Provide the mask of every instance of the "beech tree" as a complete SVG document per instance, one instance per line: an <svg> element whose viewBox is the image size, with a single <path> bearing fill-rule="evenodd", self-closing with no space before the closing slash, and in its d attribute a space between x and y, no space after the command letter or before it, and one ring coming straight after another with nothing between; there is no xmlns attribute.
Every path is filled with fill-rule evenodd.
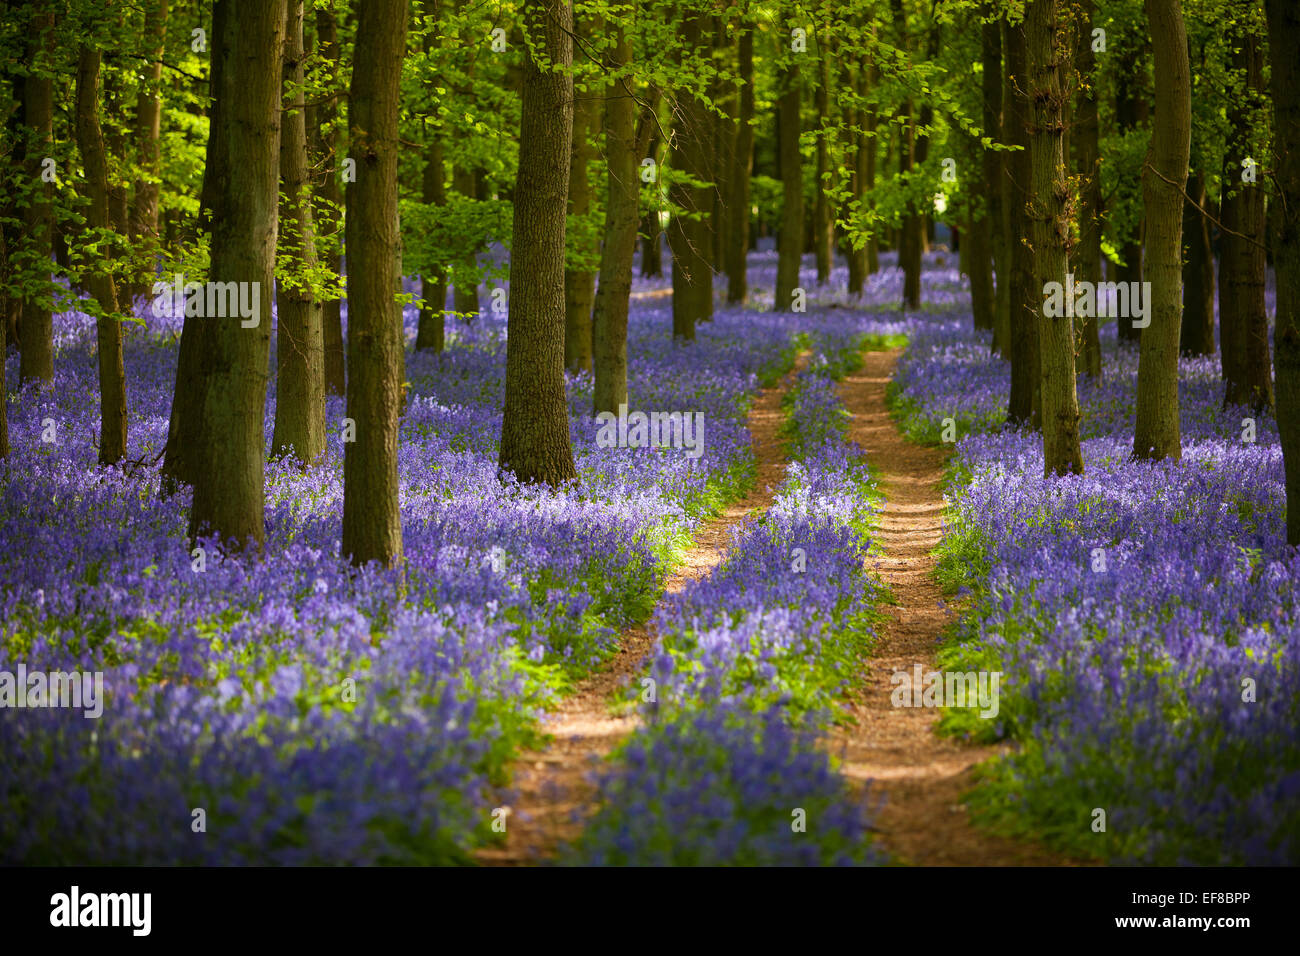
<svg viewBox="0 0 1300 956"><path fill-rule="evenodd" d="M279 245L285 265L277 283L276 407L272 443L273 454L282 455L292 451L303 463L313 463L325 448L325 379L322 310L313 288L317 261L311 184L309 179L304 87L304 0L288 0L283 65L285 96L280 145L280 166L283 194L280 211Z"/></svg>
<svg viewBox="0 0 1300 956"><path fill-rule="evenodd" d="M521 9L529 44L523 79L519 161L514 200L505 392L499 465L523 482L543 482L554 486L576 477L570 440L564 376L564 287L565 233L570 150L573 131L572 14L569 0L525 0Z"/></svg>
<svg viewBox="0 0 1300 956"><path fill-rule="evenodd" d="M1180 0L1145 0L1155 59L1156 104L1150 149L1143 169L1142 182L1146 221L1145 270L1151 284L1151 296L1147 306L1150 325L1142 331L1137 389L1137 412L1133 456L1142 459L1181 458L1178 388L1178 361L1182 306L1181 228L1184 196L1190 152L1191 115L1189 58Z"/></svg>
<svg viewBox="0 0 1300 956"><path fill-rule="evenodd" d="M48 262L52 254L52 215L50 197L52 186L43 174L45 159L50 156L53 144L54 86L50 58L53 51L54 14L36 6L31 16L28 38L28 62L31 66L24 81L24 121L28 129L27 175L35 194L24 210L23 232L31 257ZM52 315L46 293L25 295L20 320L20 383L34 380L49 382L53 380L53 332ZM50 277L48 268L42 271L46 284Z"/></svg>
<svg viewBox="0 0 1300 956"><path fill-rule="evenodd" d="M1276 380L1277 420L1284 459L1287 507L1287 540L1292 546L1300 546L1300 64L1294 54L1300 47L1300 7L1286 0L1265 0L1271 58L1271 90L1273 102L1274 178L1278 190L1280 211L1274 257L1277 283L1274 364Z"/></svg>
<svg viewBox="0 0 1300 956"><path fill-rule="evenodd" d="M1032 168L1032 211L1035 284L1042 288L1053 282L1064 285L1068 267L1067 250L1071 230L1065 202L1069 192L1064 147L1064 106L1068 96L1063 81L1063 66L1068 62L1066 33L1058 0L1032 0L1027 9L1025 29L1028 46L1028 98L1033 110L1030 149ZM1045 474L1083 473L1083 465L1078 431L1079 415L1075 378L1075 340L1071 315L1051 316L1044 307L1038 311L1041 374L1042 428Z"/></svg>
<svg viewBox="0 0 1300 956"><path fill-rule="evenodd" d="M256 291L258 310L250 327L239 316L204 316L200 321L201 343L197 356L202 372L197 382L180 383L178 388L196 388L198 426L193 445L193 499L188 530L191 538L208 532L237 547L264 542L265 456L264 416L270 351L271 305L278 226L282 60L287 0L217 0L212 45L215 96L218 104L208 145L208 170L212 201L210 282L235 283L241 290Z"/></svg>
<svg viewBox="0 0 1300 956"><path fill-rule="evenodd" d="M400 290L397 162L399 147L398 122L401 64L405 56L408 21L408 0L374 0L359 6L352 78L349 94L349 141L357 177L347 187L346 245L349 265L348 274L347 413L355 424L355 441L345 444L342 550L357 566L373 561L388 567L400 566L403 556L397 465L398 428L402 397L403 343L402 313L396 297Z"/></svg>
<svg viewBox="0 0 1300 956"><path fill-rule="evenodd" d="M778 251L778 259L773 309L785 312L792 310L795 289L799 286L799 273L804 241L804 219L802 159L799 147L801 128L802 82L798 62L784 50L779 82L780 94L777 119L778 150L782 188L782 209Z"/></svg>
<svg viewBox="0 0 1300 956"><path fill-rule="evenodd" d="M112 258L110 232L108 161L99 116L101 53L89 46L81 46L76 81L76 133L85 173L88 198L87 224L89 228L87 247L100 247L101 264L93 269L89 284L97 305L96 332L100 394L100 464L116 464L126 455L127 409L122 339L117 288L111 266L102 260Z"/></svg>

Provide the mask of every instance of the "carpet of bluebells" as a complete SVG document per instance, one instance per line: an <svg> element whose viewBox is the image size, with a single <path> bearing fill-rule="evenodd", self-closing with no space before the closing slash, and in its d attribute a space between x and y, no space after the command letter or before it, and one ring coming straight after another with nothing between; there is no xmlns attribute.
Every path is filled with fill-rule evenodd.
<svg viewBox="0 0 1300 956"><path fill-rule="evenodd" d="M175 375L177 322L147 313L126 331L130 461L115 470L96 467L98 423L93 321L75 310L56 316L56 383L9 393L12 453L0 472L0 670L103 671L107 698L99 720L59 707L0 712L0 863L468 863L492 839L491 812L508 792L511 759L544 741L542 715L561 693L609 656L620 629L651 616L658 642L645 665L654 699L627 691L645 719L599 775L599 808L564 859L585 864L880 864L885 858L869 839L871 799L841 778L819 742L872 648L882 588L863 568L880 499L861 453L847 439L835 383L868 347L904 333L911 340L890 395L899 424L918 441L939 441L945 417L958 426L940 573L967 610L939 654L945 669L1003 671L999 719L949 709L945 732L1013 741L1013 753L988 767L974 801L980 821L1092 858L1145 863L1295 863L1300 861L1300 561L1283 543L1282 462L1273 421L1221 406L1217 359L1183 361L1183 461L1130 463L1137 355L1104 327L1105 375L1081 384L1086 475L1043 480L1039 437L1002 427L1008 372L970 322L968 293L951 256L927 256L921 312L898 313L902 277L887 255L860 300L847 297L842 262L822 288L806 267L807 313L770 313L775 253L752 255L750 308L720 308L689 346L673 344L667 297L634 299L628 345L631 408L704 413L704 450L598 448L589 375L571 375L568 389L578 483L559 490L521 486L496 474L506 317L486 311L472 323L450 322L446 353L409 353L399 463L406 574L351 567L339 554L342 500L341 398L328 402L329 448L318 464L268 463L267 546L263 556L223 555L213 541L187 542L188 492L164 494L157 471ZM716 573L661 601L662 582L697 526L755 480L746 416L757 390L787 377L785 474L771 508L741 525ZM634 282L640 294L667 288L668 275Z"/></svg>
<svg viewBox="0 0 1300 956"><path fill-rule="evenodd" d="M1003 670L1001 714L993 727L967 713L949 713L950 731L1014 739L1018 752L990 768L978 797L985 819L1010 830L1045 837L1068 851L1117 862L1160 864L1296 864L1300 855L1300 558L1285 544L1283 466L1275 421L1241 408L1223 409L1218 356L1181 361L1182 461L1131 462L1137 349L1117 343L1114 325L1103 328L1104 375L1080 385L1085 475L1044 479L1041 442L1035 433L1001 427L1008 384L1007 366L989 355L989 337L956 317L918 327L895 381L895 409L906 429L919 438L935 440L943 417L955 418L960 436L952 464L951 513L942 567L949 584L970 591L969 612L941 658L953 669ZM1092 827L1098 809L1106 811L1104 833Z"/></svg>

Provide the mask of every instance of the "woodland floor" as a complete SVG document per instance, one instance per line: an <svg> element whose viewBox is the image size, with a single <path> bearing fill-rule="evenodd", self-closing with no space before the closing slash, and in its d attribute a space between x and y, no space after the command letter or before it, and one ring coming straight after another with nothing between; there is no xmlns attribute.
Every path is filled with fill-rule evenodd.
<svg viewBox="0 0 1300 956"><path fill-rule="evenodd" d="M523 753L516 766L513 783L515 802L509 807L505 845L481 849L474 856L485 865L527 865L554 857L560 847L576 838L594 807L595 789L592 778L601 761L639 725L635 711L617 717L612 711L623 690L640 675L657 639L650 621L623 630L613 659L577 686L550 715L543 729L554 738L546 751ZM753 515L763 512L773 503L773 491L782 482L786 461L779 432L783 420L782 399L809 356L800 352L794 369L776 386L758 392L747 420L756 464L756 478L748 493L699 526L681 563L665 581L664 595L678 593L688 582L708 576L721 562L734 529Z"/></svg>
<svg viewBox="0 0 1300 956"><path fill-rule="evenodd" d="M946 453L906 441L889 416L884 393L902 349L866 352L864 366L841 382L841 397L852 415L849 437L860 445L885 498L869 563L892 592L868 671L848 706L857 725L832 730L827 745L840 761L840 771L880 808L875 822L879 841L896 861L918 865L1069 865L1073 863L1030 842L1001 837L972 826L962 800L972 787L974 766L1002 752L1002 748L968 744L933 732L939 709L892 707L890 675L919 663L924 673L934 669L940 636L952 614L934 577L934 549L941 539L944 504L941 488ZM640 672L656 640L649 623L624 630L615 656L560 703L545 727L554 740L546 750L524 754L517 765L505 845L477 851L476 858L486 865L525 865L553 858L562 845L574 839L594 807L593 774L599 763L638 725L635 713L615 717L612 705ZM720 563L734 527L770 506L785 463L779 436L782 397L792 381L789 375L777 386L759 393L748 420L758 467L752 491L699 528L681 566L666 580L665 593L677 592L690 580L705 577Z"/></svg>

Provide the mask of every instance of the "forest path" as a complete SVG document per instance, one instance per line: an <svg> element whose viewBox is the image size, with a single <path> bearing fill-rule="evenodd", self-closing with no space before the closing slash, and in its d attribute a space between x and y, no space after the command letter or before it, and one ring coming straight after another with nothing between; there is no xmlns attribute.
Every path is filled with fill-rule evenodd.
<svg viewBox="0 0 1300 956"><path fill-rule="evenodd" d="M891 675L920 665L923 674L935 670L940 633L951 617L933 573L937 561L931 552L941 540L945 504L940 489L947 452L906 441L891 418L884 397L902 348L866 353L864 366L840 383L840 396L852 414L849 437L857 442L886 500L873 537L881 553L867 558L899 603L883 607L886 616L865 678L849 707L858 725L833 730L829 747L841 758L841 772L856 784L871 780L871 799L885 798L876 820L880 841L896 860L917 865L1053 865L1067 862L1032 843L992 835L971 825L961 796L974 785L973 767L1007 748L968 744L933 732L940 709L891 705Z"/></svg>
<svg viewBox="0 0 1300 956"><path fill-rule="evenodd" d="M476 850L475 858L484 865L530 865L553 858L561 846L579 836L585 818L594 808L596 790L590 777L600 761L640 725L636 712L615 717L610 708L626 687L643 673L643 665L657 638L650 621L623 630L615 656L583 681L544 718L543 729L554 738L545 751L523 753L515 765L513 787L516 796L507 816L505 844ZM700 525L681 563L665 581L665 598L682 590L691 581L707 577L722 561L733 528L772 505L774 489L783 481L785 460L779 430L783 420L782 400L797 373L807 364L808 352L798 354L795 366L776 386L759 391L751 407L748 422L757 474L749 492Z"/></svg>

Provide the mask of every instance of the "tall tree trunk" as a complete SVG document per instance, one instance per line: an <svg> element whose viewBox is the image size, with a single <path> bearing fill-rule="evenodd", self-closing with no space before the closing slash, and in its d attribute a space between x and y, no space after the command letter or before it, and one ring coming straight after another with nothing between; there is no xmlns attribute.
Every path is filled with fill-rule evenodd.
<svg viewBox="0 0 1300 956"><path fill-rule="evenodd" d="M317 189L321 207L328 211L318 229L322 240L330 249L323 262L330 274L338 276L342 266L342 251L334 240L339 227L336 211L340 209L343 201L339 183L339 138L334 126L338 116L337 101L338 91L333 91L318 107L318 123L312 127L315 150L324 173ZM322 320L326 390L329 395L344 395L346 388L346 363L341 316L341 300L332 296L322 303ZM316 26L321 70L328 76L336 76L339 59L339 47L337 21L332 8L320 8L316 14ZM328 228L319 228L327 222Z"/></svg>
<svg viewBox="0 0 1300 956"><path fill-rule="evenodd" d="M281 207L280 243L291 275L277 282L277 361L276 406L271 452L278 457L293 451L299 460L310 465L325 449L325 389L322 308L303 276L311 276L318 267L311 185L309 181L304 90L304 0L288 0L283 71L286 94L280 141L280 169L284 195Z"/></svg>
<svg viewBox="0 0 1300 956"><path fill-rule="evenodd" d="M29 248L42 262L48 262L53 250L52 229L51 184L43 181L43 160L51 154L53 146L53 93L52 64L47 62L53 50L54 13L32 13L28 37L28 63L44 63L45 70L33 70L26 76L24 114L30 135L27 158L28 181L35 184L32 200L24 212L24 231ZM24 298L20 324L20 382L53 380L53 330L51 309L38 299L48 298L48 289L42 289L39 295ZM48 267L40 270L45 283L50 279Z"/></svg>
<svg viewBox="0 0 1300 956"><path fill-rule="evenodd" d="M193 463L193 501L189 525L190 538L209 532L238 547L264 542L264 417L270 349L271 297L277 241L282 48L285 25L285 0L219 0L226 9L212 43L213 56L226 62L214 70L218 106L207 155L218 177L211 181L211 225L210 282L237 283L241 289L257 290L257 325L246 328L239 316L203 317L199 414L201 422Z"/></svg>
<svg viewBox="0 0 1300 956"><path fill-rule="evenodd" d="M1007 26L1004 46L1008 84L1004 91L1004 133L1007 144L1022 147L1005 155L1004 166L1006 181L1005 203L1008 209L1008 235L1010 242L1009 307L1011 378L1007 420L1016 425L1034 425L1041 383L1038 331L1038 318L1043 305L1041 285L1036 285L1034 254L1027 241L1032 234L1033 224L1028 212L1032 175L1027 124L1030 118L1027 85L1025 24Z"/></svg>
<svg viewBox="0 0 1300 956"><path fill-rule="evenodd" d="M99 462L105 465L116 464L126 456L127 414L121 326L115 281L109 266L95 268L90 278L90 290L99 306L96 322L101 421ZM111 229L109 176L106 150L98 115L101 54L87 45L80 49L77 72L75 125L77 141L85 172L88 198L87 225L93 230Z"/></svg>
<svg viewBox="0 0 1300 956"><path fill-rule="evenodd" d="M1214 330L1214 305L1215 293L1213 252L1210 243L1208 221L1202 211L1207 201L1205 179L1199 168L1194 167L1189 176L1187 191L1190 200L1185 200L1183 208L1183 260L1184 309L1180 337L1180 352L1191 355L1212 355L1215 349Z"/></svg>
<svg viewBox="0 0 1300 956"><path fill-rule="evenodd" d="M149 52L153 61L144 67L136 104L134 140L142 175L135 182L130 218L130 236L144 264L138 277L127 292L131 300L147 292L156 273L159 245L159 206L160 186L156 180L161 170L160 142L162 109L161 80L169 5L168 0L155 0L146 18L151 46Z"/></svg>
<svg viewBox="0 0 1300 956"><path fill-rule="evenodd" d="M711 17L711 26L713 67L717 71L709 83L709 96L713 103L722 110L724 115L710 114L710 179L713 184L709 192L711 249L710 260L714 273L724 273L726 266L726 239L729 230L728 189L727 175L733 166L729 153L735 147L731 117L734 113L734 89L723 80L723 74L731 70L731 54L733 47L730 42L727 18L715 15Z"/></svg>
<svg viewBox="0 0 1300 956"><path fill-rule="evenodd" d="M997 153L983 148L976 139L973 145L981 163L980 171L987 188L977 191L983 198L982 209L971 212L971 225L967 241L961 242L961 251L966 259L971 283L974 327L980 329L994 329L997 306L993 275L996 262L995 249L1000 223L1000 199L997 188ZM981 30L981 59L984 72L981 88L982 121L987 135L996 137L1001 95L1000 44L995 56L994 49L984 49L989 41L990 25L982 25ZM993 22L992 29L996 35L997 25ZM1002 282L1004 273L997 277ZM996 58L996 65L989 62Z"/></svg>
<svg viewBox="0 0 1300 956"><path fill-rule="evenodd" d="M739 109L732 158L732 167L726 178L729 188L729 202L731 209L727 242L728 303L743 304L747 298L747 256L750 226L751 184L754 143L754 91L753 26L747 23L743 23L738 42L738 68L742 84L739 93Z"/></svg>
<svg viewBox="0 0 1300 956"><path fill-rule="evenodd" d="M850 62L845 68L846 85L852 90L857 100L857 104L851 113L851 128L849 146L852 154L846 158L849 163L849 206L861 210L867 199L866 181L867 151L870 145L874 148L874 141L869 141L865 129L869 110L864 101L866 93L866 63ZM866 243L855 247L851 239L845 238L845 253L848 271L848 293L852 296L861 296L868 269L868 255Z"/></svg>
<svg viewBox="0 0 1300 956"><path fill-rule="evenodd" d="M876 110L868 105L865 126L865 166L863 171L865 187L869 203L871 194L874 189L876 176L877 148L876 132L878 127L878 118ZM873 226L871 235L866 244L867 258L867 275L873 275L879 272L879 250L878 227ZM860 75L859 95L865 97L878 78L876 66L872 63L865 66L866 76Z"/></svg>
<svg viewBox="0 0 1300 956"><path fill-rule="evenodd" d="M349 303L347 410L356 427L355 441L345 444L342 553L358 566L374 560L388 567L400 566L403 556L397 456L403 357L402 311L395 298L400 289L397 163L399 144L400 74L405 51L408 15L407 0L371 0L359 6L353 71L349 96L349 129L352 155L357 161L356 181L348 184L346 228Z"/></svg>
<svg viewBox="0 0 1300 956"><path fill-rule="evenodd" d="M1276 305L1275 362L1277 419L1285 468L1288 544L1300 547L1300 65L1293 53L1300 48L1300 7L1287 0L1265 0L1270 48L1274 143L1274 178L1279 194L1276 241L1273 249L1277 288Z"/></svg>
<svg viewBox="0 0 1300 956"><path fill-rule="evenodd" d="M186 317L183 322L161 479L164 490L171 491L182 485L195 486L206 422L203 408L206 392L205 379L210 368L207 338L210 324L200 317ZM209 133L200 196L198 228L212 236L214 216L224 183L228 183L229 150L224 142ZM227 56L222 52L231 0L214 0L211 35L213 39L209 84L211 106L208 112L210 130L223 130L225 108L224 73Z"/></svg>
<svg viewBox="0 0 1300 956"><path fill-rule="evenodd" d="M1068 266L1067 246L1070 240L1070 225L1066 203L1069 190L1064 148L1064 107L1068 96L1061 75L1069 63L1059 0L1032 0L1027 10L1026 33L1028 44L1028 93L1033 112L1030 151L1032 170L1032 218L1036 285L1043 289L1047 283L1058 283L1064 288ZM1060 316L1051 316L1042 308L1038 313L1041 372L1042 431L1045 475L1083 473L1079 433L1079 409L1076 391L1075 342L1070 308Z"/></svg>
<svg viewBox="0 0 1300 956"><path fill-rule="evenodd" d="M780 312L791 312L795 289L800 286L799 272L803 247L803 197L802 160L799 148L801 125L801 81L799 69L795 61L788 57L780 69L778 117L778 147L782 188L782 214L778 250L778 261L773 310Z"/></svg>
<svg viewBox="0 0 1300 956"><path fill-rule="evenodd" d="M1146 123L1148 116L1148 106L1142 86L1141 76L1146 72L1142 49L1130 49L1120 57L1116 88L1116 122L1121 134ZM1124 262L1115 269L1117 281L1125 283L1143 282L1145 273L1143 259L1144 251L1143 244L1147 226L1147 210L1144 206L1134 234L1124 241L1121 252ZM1133 341L1140 340L1140 330L1134 327L1132 315L1120 315L1117 321L1119 339Z"/></svg>
<svg viewBox="0 0 1300 956"><path fill-rule="evenodd" d="M1093 50L1093 34L1094 0L1081 0L1083 19L1079 29L1077 52L1077 69L1081 79L1075 113L1071 143L1074 149L1075 165L1080 177L1078 214L1079 232L1076 278L1095 284L1102 282L1101 224L1102 202L1097 94L1096 55ZM1091 315L1077 318L1079 372L1095 377L1101 375L1101 352L1097 316Z"/></svg>
<svg viewBox="0 0 1300 956"><path fill-rule="evenodd" d="M673 257L672 283L673 335L676 340L694 340L696 322L711 319L713 306L710 255L712 241L707 220L701 214L707 209L710 187L697 188L674 182L670 190L670 198L674 206L685 210L685 215L674 214L667 230ZM708 112L693 92L683 91L678 99L673 166L697 181L709 182L707 131L710 127ZM681 29L682 49L688 51L698 49L702 35L702 16L689 11L683 19Z"/></svg>
<svg viewBox="0 0 1300 956"><path fill-rule="evenodd" d="M1248 33L1234 40L1231 66L1243 76L1244 88L1229 100L1228 115L1229 138L1224 158L1221 218L1225 228L1222 235L1219 282L1222 347L1221 361L1225 386L1223 404L1249 405L1256 413L1274 405L1269 358L1268 326L1265 299L1266 253L1264 248L1266 223L1263 184L1243 182L1243 162L1250 157L1251 131L1259 125L1259 114L1263 106L1263 52L1261 40ZM1240 4L1243 24L1251 5Z"/></svg>
<svg viewBox="0 0 1300 956"><path fill-rule="evenodd" d="M633 94L633 78L623 75L615 82L605 106L605 136L607 163L607 191L604 235L594 313L594 413L609 412L617 414L619 405L627 402L627 326L633 262L637 235L639 195L639 162L647 147L654 121L652 112L646 111L637 127L637 104ZM619 25L616 43L611 53L613 72L623 74L633 55L627 27Z"/></svg>
<svg viewBox="0 0 1300 956"><path fill-rule="evenodd" d="M597 156L595 141L600 129L603 84L592 78L586 91L575 91L572 148L569 162L568 211L570 218L579 219L590 215L594 190L590 176L590 166ZM565 367L573 371L590 371L592 367L592 316L596 274L589 267L566 267L564 279L565 289L565 308L564 357ZM575 255L585 259L594 259L600 250L591 244L573 243ZM578 31L578 37L586 37L600 31L600 24L592 25L583 24Z"/></svg>
<svg viewBox="0 0 1300 956"><path fill-rule="evenodd" d="M436 352L444 351L445 344L445 311L448 285L445 271L439 267L434 273L421 275L421 295L423 302L420 311L419 320L415 350L430 349ZM426 159L422 182L422 202L443 208L446 204L445 174L443 147L438 132L433 132L430 137L426 150Z"/></svg>
<svg viewBox="0 0 1300 956"><path fill-rule="evenodd" d="M445 346L445 312L448 283L445 269L440 264L421 274L421 298L415 347L417 351L427 349L442 353ZM447 204L446 194L444 152L440 131L436 129L427 133L421 195L422 203L441 208ZM436 26L425 35L424 50L427 56L439 46L441 32L440 13L438 0L421 0L421 12Z"/></svg>
<svg viewBox="0 0 1300 956"><path fill-rule="evenodd" d="M818 120L818 135L816 147L816 179L814 192L813 239L818 285L823 285L829 281L833 260L833 218L828 195L826 178L830 173L829 140L831 125L830 110L831 54L829 39L830 25L826 21L817 39L818 67L818 86L814 97Z"/></svg>
<svg viewBox="0 0 1300 956"><path fill-rule="evenodd" d="M994 332L991 351L1008 361L1012 359L1011 312L1012 274L1014 251L1018 238L1011 231L1013 205L1010 174L1014 156L989 151L986 155L985 175L992 203L997 215L994 251L996 278ZM991 73L998 78L996 98L990 90L986 102L996 105L995 111L985 113L985 121L996 141L1007 142L1010 136L1009 124L1012 89L1003 66L1003 54L1010 31L1004 18L985 23L982 33L982 56L985 78Z"/></svg>
<svg viewBox="0 0 1300 956"><path fill-rule="evenodd" d="M1134 458L1155 460L1181 457L1178 386L1178 348L1181 325L1181 242L1182 212L1190 152L1190 69L1180 0L1145 0L1155 58L1155 112L1151 143L1143 170L1143 200L1147 215L1145 269L1151 283L1151 296L1146 305L1150 325L1141 335L1137 389Z"/></svg>
<svg viewBox="0 0 1300 956"><path fill-rule="evenodd" d="M573 129L572 12L569 0L524 0L521 13L540 53L554 69L542 70L532 55L527 58L523 82L519 161L514 203L505 397L499 465L502 471L514 474L522 483L542 482L554 486L575 478L563 369L565 228L568 185L567 173Z"/></svg>

